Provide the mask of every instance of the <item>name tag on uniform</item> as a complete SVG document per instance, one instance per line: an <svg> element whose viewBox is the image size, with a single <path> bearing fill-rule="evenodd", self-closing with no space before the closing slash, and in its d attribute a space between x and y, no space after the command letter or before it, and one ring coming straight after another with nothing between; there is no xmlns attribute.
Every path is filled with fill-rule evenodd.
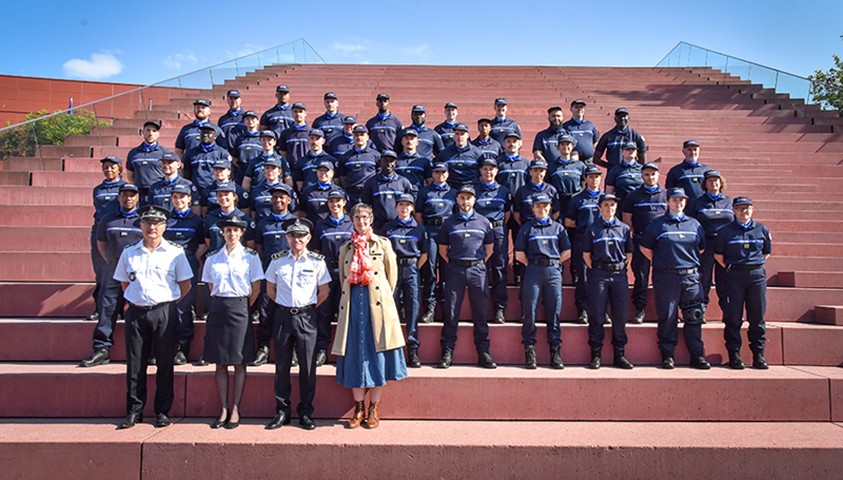
<svg viewBox="0 0 843 480"><path fill-rule="evenodd" d="M127 236L128 235L127 232L120 232L120 236L123 237Z"/></svg>
<svg viewBox="0 0 843 480"><path fill-rule="evenodd" d="M399 243L403 244L407 242L406 241L405 239L401 239L400 241L399 239Z"/></svg>
<svg viewBox="0 0 843 480"><path fill-rule="evenodd" d="M614 244L614 242L612 241L608 241L607 244L607 246L613 246Z"/></svg>
<svg viewBox="0 0 843 480"><path fill-rule="evenodd" d="M387 199L391 199L394 197L390 194L387 194L386 197Z"/></svg>
<svg viewBox="0 0 843 480"><path fill-rule="evenodd" d="M277 234L273 237L276 239L280 239L281 237L281 236Z"/></svg>
<svg viewBox="0 0 843 480"><path fill-rule="evenodd" d="M720 215L721 213L721 211L719 210L715 210L715 215Z"/></svg>
<svg viewBox="0 0 843 480"><path fill-rule="evenodd" d="M144 161L143 160L142 165L146 166L144 165L148 165L148 161Z"/></svg>
<svg viewBox="0 0 843 480"><path fill-rule="evenodd" d="M744 249L748 249L750 248L750 244L744 244L743 247Z"/></svg>
<svg viewBox="0 0 843 480"><path fill-rule="evenodd" d="M460 167L465 166L463 165L465 164L461 163L456 164Z"/></svg>
<svg viewBox="0 0 843 480"><path fill-rule="evenodd" d="M301 271L304 273L314 273L314 270L310 269L305 269Z"/></svg>
<svg viewBox="0 0 843 480"><path fill-rule="evenodd" d="M342 236L340 235L335 235L335 237L334 238L338 240L342 238Z"/></svg>
<svg viewBox="0 0 843 480"><path fill-rule="evenodd" d="M182 237L183 235L183 233L181 232L176 232L176 236L178 237Z"/></svg>
<svg viewBox="0 0 843 480"><path fill-rule="evenodd" d="M692 182L697 183L699 182L699 179L698 178L694 178L693 177Z"/></svg>
<svg viewBox="0 0 843 480"><path fill-rule="evenodd" d="M681 234L681 232L679 236L680 239L684 239L685 238L685 234Z"/></svg>
<svg viewBox="0 0 843 480"><path fill-rule="evenodd" d="M441 207L445 206L444 205L444 202L438 202L438 206Z"/></svg>
<svg viewBox="0 0 843 480"><path fill-rule="evenodd" d="M543 244L546 245L548 244L548 240L543 240Z"/></svg>
<svg viewBox="0 0 843 480"><path fill-rule="evenodd" d="M491 199L490 201L489 199L486 203L487 206L491 205L492 203Z"/></svg>
<svg viewBox="0 0 843 480"><path fill-rule="evenodd" d="M467 238L471 236L471 234L469 233L464 233L464 237Z"/></svg>

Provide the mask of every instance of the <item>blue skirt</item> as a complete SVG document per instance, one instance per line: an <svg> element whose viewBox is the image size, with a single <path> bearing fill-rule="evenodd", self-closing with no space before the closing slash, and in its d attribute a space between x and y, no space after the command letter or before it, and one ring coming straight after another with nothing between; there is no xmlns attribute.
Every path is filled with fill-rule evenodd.
<svg viewBox="0 0 843 480"><path fill-rule="evenodd" d="M368 286L356 284L352 284L350 293L349 320L346 347L346 355L337 357L336 366L337 376L335 380L346 388L368 388L382 386L389 380L402 380L408 376L403 348L398 348L381 352L376 352L371 317Z"/></svg>

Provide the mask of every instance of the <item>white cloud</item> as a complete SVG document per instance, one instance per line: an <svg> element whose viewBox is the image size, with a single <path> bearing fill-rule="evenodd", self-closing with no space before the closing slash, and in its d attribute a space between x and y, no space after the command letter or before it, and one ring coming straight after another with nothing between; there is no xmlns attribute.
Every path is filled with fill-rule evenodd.
<svg viewBox="0 0 843 480"><path fill-rule="evenodd" d="M69 60L63 64L63 69L66 76L77 78L95 80L100 80L108 78L118 74L123 70L123 65L112 53L93 53L89 60L75 58Z"/></svg>
<svg viewBox="0 0 843 480"><path fill-rule="evenodd" d="M186 52L169 55L166 56L162 62L165 67L171 69L178 70L188 65L195 64L199 61L199 58L190 51L184 51Z"/></svg>

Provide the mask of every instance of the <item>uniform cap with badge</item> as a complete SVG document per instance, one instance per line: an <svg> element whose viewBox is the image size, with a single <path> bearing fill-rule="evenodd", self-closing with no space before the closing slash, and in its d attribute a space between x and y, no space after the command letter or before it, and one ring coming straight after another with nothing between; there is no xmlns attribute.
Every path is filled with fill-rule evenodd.
<svg viewBox="0 0 843 480"><path fill-rule="evenodd" d="M285 85L278 85L276 88L276 92L279 93L288 93L290 92L289 88Z"/></svg>
<svg viewBox="0 0 843 480"><path fill-rule="evenodd" d="M476 192L473 186L466 184L460 187L457 191L458 194L467 193L471 194L472 196L476 196Z"/></svg>
<svg viewBox="0 0 843 480"><path fill-rule="evenodd" d="M328 200L333 199L347 199L345 193L342 191L337 189L333 189L328 193L327 198Z"/></svg>
<svg viewBox="0 0 843 480"><path fill-rule="evenodd" d="M232 167L231 161L226 159L222 159L215 161L212 168L217 169L231 169Z"/></svg>
<svg viewBox="0 0 843 480"><path fill-rule="evenodd" d="M211 100L205 99L198 99L193 102L194 107L195 106L197 105L210 107L211 105Z"/></svg>
<svg viewBox="0 0 843 480"><path fill-rule="evenodd" d="M700 143L696 140L692 139L688 139L683 142L683 148L695 147L699 147Z"/></svg>
<svg viewBox="0 0 843 480"><path fill-rule="evenodd" d="M345 116L343 119L343 123L346 124L355 124L358 122L357 121L356 117L352 116Z"/></svg>
<svg viewBox="0 0 843 480"><path fill-rule="evenodd" d="M618 204L619 200L617 196L611 193L604 193L599 196L598 203L598 205L603 205L601 204L605 201L614 201Z"/></svg>
<svg viewBox="0 0 843 480"><path fill-rule="evenodd" d="M711 169L713 170L708 170L704 173L704 177L705 179L712 178L719 178L723 179L721 173L717 170Z"/></svg>
<svg viewBox="0 0 843 480"><path fill-rule="evenodd" d="M747 205L752 206L753 202L751 198L746 196L738 196L740 197L736 197L733 201L733 206L738 206Z"/></svg>
<svg viewBox="0 0 843 480"><path fill-rule="evenodd" d="M552 203L551 197L548 195L544 193L538 193L531 196L533 206L534 205L537 204L548 204Z"/></svg>
<svg viewBox="0 0 843 480"><path fill-rule="evenodd" d="M298 217L296 218L287 220L282 223L282 229L290 236L303 236L311 234L313 227L312 222L305 218Z"/></svg>
<svg viewBox="0 0 843 480"><path fill-rule="evenodd" d="M148 205L140 208L138 211L140 220L146 222L166 222L170 213L167 209L156 205Z"/></svg>
<svg viewBox="0 0 843 480"><path fill-rule="evenodd" d="M397 153L391 150L387 149L381 152L381 158L387 157L395 159L397 159Z"/></svg>
<svg viewBox="0 0 843 480"><path fill-rule="evenodd" d="M231 192L235 193L237 192L236 188L236 184L232 182L228 182L228 183L221 185L217 186L217 187L214 191L215 193L226 192Z"/></svg>
<svg viewBox="0 0 843 480"><path fill-rule="evenodd" d="M561 143L566 142L573 144L575 144L576 143L574 137L570 135L566 134L562 135L560 135L557 140L557 144Z"/></svg>
<svg viewBox="0 0 843 480"><path fill-rule="evenodd" d="M313 136L324 138L325 136L323 129L315 128L311 129L308 133L308 135Z"/></svg>
<svg viewBox="0 0 843 480"><path fill-rule="evenodd" d="M493 166L497 168L498 166L497 161L493 158L483 158L478 164L478 168L483 167L481 166L489 165Z"/></svg>
<svg viewBox="0 0 843 480"><path fill-rule="evenodd" d="M443 163L439 162L441 163L434 163L432 167L432 171L447 171L449 170L447 164Z"/></svg>
<svg viewBox="0 0 843 480"><path fill-rule="evenodd" d="M687 199L688 197L684 189L682 188L677 187L669 189L668 194L668 198L672 199L673 198L683 198Z"/></svg>
<svg viewBox="0 0 843 480"><path fill-rule="evenodd" d="M508 129L504 137L505 139L511 137L517 138L518 140L522 140L522 136L516 131L511 129Z"/></svg>
<svg viewBox="0 0 843 480"><path fill-rule="evenodd" d="M412 195L406 193L402 193L396 197L396 205L397 205L402 202L407 202L414 205L414 199Z"/></svg>
<svg viewBox="0 0 843 480"><path fill-rule="evenodd" d="M125 183L119 188L119 192L128 191L138 193L139 191L138 187L134 184L130 183Z"/></svg>
<svg viewBox="0 0 843 480"><path fill-rule="evenodd" d="M291 197L292 197L292 189L291 187L283 183L272 187L268 190L271 194L277 192L279 192L287 195Z"/></svg>
<svg viewBox="0 0 843 480"><path fill-rule="evenodd" d="M294 104L293 102L292 109L294 109L307 110L306 106L304 103L300 102L295 102Z"/></svg>
<svg viewBox="0 0 843 480"><path fill-rule="evenodd" d="M548 166L547 162L541 159L535 159L530 162L529 169L542 169L547 170Z"/></svg>
<svg viewBox="0 0 843 480"><path fill-rule="evenodd" d="M369 131L367 127L363 125L358 125L353 128L352 132L356 134L357 133L369 133Z"/></svg>
<svg viewBox="0 0 843 480"><path fill-rule="evenodd" d="M591 175L602 175L602 170L592 164L592 165L587 166L587 167L584 172L585 177L586 176Z"/></svg>
<svg viewBox="0 0 843 480"><path fill-rule="evenodd" d="M447 102L444 107L445 108L458 108L458 106L456 103L452 102Z"/></svg>
<svg viewBox="0 0 843 480"><path fill-rule="evenodd" d="M265 131L261 131L260 136L261 138L266 137L271 138L277 140L277 136L275 132L271 130L263 130Z"/></svg>
<svg viewBox="0 0 843 480"><path fill-rule="evenodd" d="M227 91L227 97L234 98L239 98L242 96L241 95L240 91L236 89L232 89Z"/></svg>
<svg viewBox="0 0 843 480"><path fill-rule="evenodd" d="M650 169L658 171L659 170L659 166L655 163L649 162L642 164L642 170L646 169Z"/></svg>
<svg viewBox="0 0 843 480"><path fill-rule="evenodd" d="M464 124L460 123L456 125L453 128L454 131L461 131L468 132L471 130Z"/></svg>
<svg viewBox="0 0 843 480"><path fill-rule="evenodd" d="M629 141L628 141L623 144L622 149L625 150L629 149L633 149L637 150L637 144L633 142Z"/></svg>
<svg viewBox="0 0 843 480"><path fill-rule="evenodd" d="M324 94L323 99L338 99L337 95L333 92L328 92Z"/></svg>
<svg viewBox="0 0 843 480"><path fill-rule="evenodd" d="M241 218L232 216L221 220L217 222L217 226L222 230L226 227L236 227L245 230L248 226L247 222Z"/></svg>
<svg viewBox="0 0 843 480"><path fill-rule="evenodd" d="M191 189L188 185L179 183L181 184L179 184L174 185L171 189L171 194L179 193L180 194L192 195Z"/></svg>
<svg viewBox="0 0 843 480"><path fill-rule="evenodd" d="M108 162L113 163L117 165L121 165L122 164L122 160L118 157L109 155L101 159L100 162L103 163Z"/></svg>
<svg viewBox="0 0 843 480"><path fill-rule="evenodd" d="M399 138L403 138L403 137L408 135L417 137L418 135L418 131L417 131L413 128L404 128L399 134Z"/></svg>
<svg viewBox="0 0 843 480"><path fill-rule="evenodd" d="M282 167L281 159L278 157L274 156L264 161L263 165L264 167L269 166L274 166L278 168ZM216 169L216 162L214 166Z"/></svg>
<svg viewBox="0 0 843 480"><path fill-rule="evenodd" d="M320 162L319 162L316 167L318 171L318 169L325 168L329 170L334 170L334 163L328 160L324 160Z"/></svg>
<svg viewBox="0 0 843 480"><path fill-rule="evenodd" d="M148 120L144 122L143 127L144 128L147 126L153 126L156 130L160 130L161 128L161 122L159 121L152 120Z"/></svg>
<svg viewBox="0 0 843 480"><path fill-rule="evenodd" d="M252 110L248 110L243 113L243 118L248 117L252 117L259 118L259 116L256 111Z"/></svg>

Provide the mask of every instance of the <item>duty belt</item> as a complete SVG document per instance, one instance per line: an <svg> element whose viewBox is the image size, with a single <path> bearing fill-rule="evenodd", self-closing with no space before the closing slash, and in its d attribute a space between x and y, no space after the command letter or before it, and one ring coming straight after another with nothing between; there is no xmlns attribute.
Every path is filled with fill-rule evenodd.
<svg viewBox="0 0 843 480"><path fill-rule="evenodd" d="M429 218L425 218L423 222L427 225L431 225L438 226L442 224L443 223L443 219L439 217L433 217Z"/></svg>
<svg viewBox="0 0 843 480"><path fill-rule="evenodd" d="M763 267L763 264L731 264L727 266L727 270L741 270L750 271L758 269Z"/></svg>
<svg viewBox="0 0 843 480"><path fill-rule="evenodd" d="M458 260L454 259L447 262L456 266L465 267L471 267L483 264L485 262L482 260Z"/></svg>
<svg viewBox="0 0 843 480"><path fill-rule="evenodd" d="M295 307L277 306L283 312L290 313L288 314L294 315L308 311L314 309L316 305L315 304L312 304L301 307Z"/></svg>
<svg viewBox="0 0 843 480"><path fill-rule="evenodd" d="M142 306L130 303L131 307L132 307L138 310L145 311L150 311L169 304L173 302L163 302L154 305L146 306Z"/></svg>
<svg viewBox="0 0 843 480"><path fill-rule="evenodd" d="M695 268L681 269L655 269L656 272L660 273L664 273L682 275L686 275L695 274L698 272L698 268L694 267Z"/></svg>
<svg viewBox="0 0 843 480"><path fill-rule="evenodd" d="M622 271L626 269L626 265L624 262L612 263L596 262L592 264L595 269L606 271Z"/></svg>
<svg viewBox="0 0 843 480"><path fill-rule="evenodd" d="M417 263L419 257L401 257L397 259L398 266L399 265L412 265Z"/></svg>
<svg viewBox="0 0 843 480"><path fill-rule="evenodd" d="M538 258L536 259L529 259L528 262L529 265L542 266L552 266L560 264L559 259L557 258Z"/></svg>
<svg viewBox="0 0 843 480"><path fill-rule="evenodd" d="M326 263L328 267L332 269L336 269L339 268L339 261L337 260L326 260Z"/></svg>

